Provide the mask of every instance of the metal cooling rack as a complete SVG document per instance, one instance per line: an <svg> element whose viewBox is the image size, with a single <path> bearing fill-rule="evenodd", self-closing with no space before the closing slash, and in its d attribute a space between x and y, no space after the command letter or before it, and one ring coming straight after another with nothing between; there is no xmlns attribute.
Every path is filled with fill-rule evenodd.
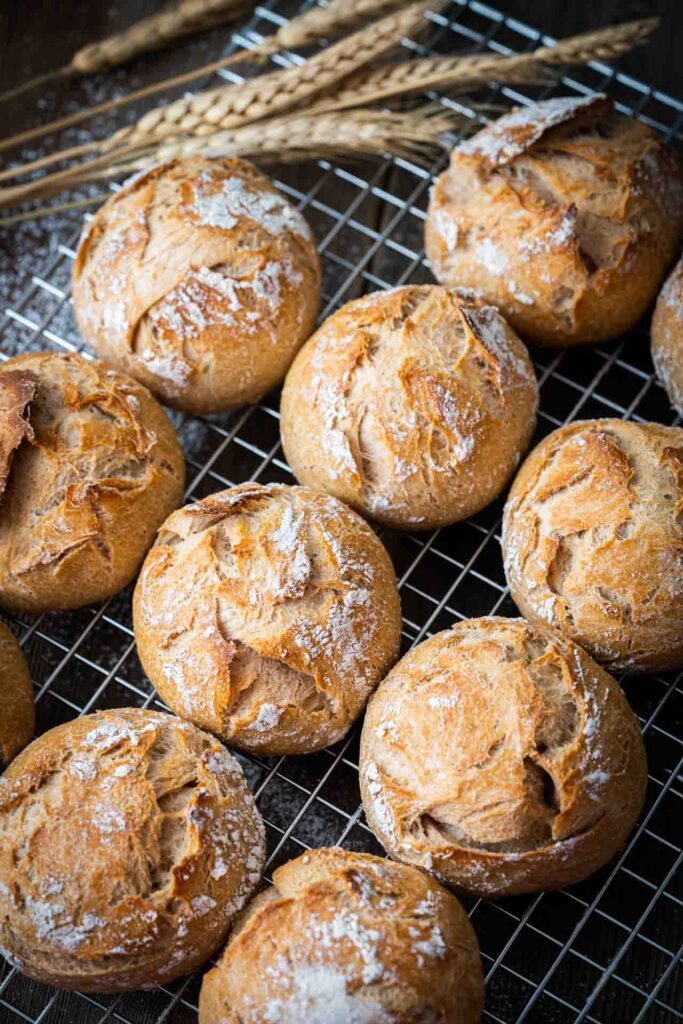
<svg viewBox="0 0 683 1024"><path fill-rule="evenodd" d="M627 847L603 871L570 890L495 901L464 899L480 941L487 982L485 1021L564 1024L568 1022L673 1024L683 1020L681 965L683 890L678 875L683 810L681 717L683 674L623 681L641 722L650 763L647 805ZM431 278L423 260L422 236L429 185L444 161L426 169L403 159L360 168L319 163L288 170L275 178L278 185L305 212L319 239L325 266L323 318L344 301L363 292ZM136 656L131 626L130 588L103 606L31 620L8 618L29 659L35 681L39 732L87 711L124 705L160 707ZM421 536L382 531L398 572L403 600L405 649L458 619L485 614L517 614L505 585L499 548L500 501L469 522ZM381 853L363 818L358 786L358 726L345 741L330 749L307 757L279 759L240 758L267 822L271 869L309 847L332 844ZM576 418L612 416L677 423L652 369L645 326L612 346L534 354L542 395L537 441L553 428ZM211 420L175 416L188 461L188 498L197 498L246 479L293 482L279 445L277 394L257 405ZM30 982L6 966L0 967L0 1024L186 1024L195 1023L199 976L153 991L105 998L58 991ZM67 219L53 231L53 254L45 266L39 255L2 316L2 357L35 348L78 349L82 347L71 316L68 284L75 243L74 222ZM427 48L445 52L468 47L507 53L553 40L481 3L453 0L432 22ZM609 90L623 111L641 117L670 140L681 139L683 104L599 63L562 80L555 92ZM274 0L259 7L247 27L233 37L233 46L250 47L297 9L298 3ZM550 92L490 89L484 99L492 103L522 103ZM474 118L462 97L440 100Z"/></svg>

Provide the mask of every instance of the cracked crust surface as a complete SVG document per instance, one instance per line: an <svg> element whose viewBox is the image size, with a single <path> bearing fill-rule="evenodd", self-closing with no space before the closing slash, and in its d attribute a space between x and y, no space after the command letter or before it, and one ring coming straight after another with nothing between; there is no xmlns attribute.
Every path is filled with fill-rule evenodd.
<svg viewBox="0 0 683 1024"><path fill-rule="evenodd" d="M3 425L4 489L0 506L0 604L9 609L34 613L75 608L112 596L130 581L150 546L159 525L183 497L184 461L172 424L148 391L136 382L80 355L44 352L10 358L0 376L0 404L10 411Z"/></svg>
<svg viewBox="0 0 683 1024"><path fill-rule="evenodd" d="M180 510L167 519L143 567L133 600L135 634L141 663L163 700L177 713L240 748L263 754L306 753L338 741L360 714L370 694L398 655L401 623L397 585L390 558L374 533L357 515L333 498L299 487L249 483L215 494Z"/></svg>
<svg viewBox="0 0 683 1024"><path fill-rule="evenodd" d="M645 755L637 719L616 682L573 641L536 628L521 619L486 618L464 621L422 643L402 659L383 682L368 706L361 742L360 775L364 807L369 824L392 857L423 867L451 885L488 897L563 887L581 880L607 862L625 840L643 805L647 776Z"/></svg>
<svg viewBox="0 0 683 1024"><path fill-rule="evenodd" d="M274 188L268 179L243 159L195 158L169 162L134 178L104 204L84 230L73 271L74 314L85 339L106 360L143 383L168 404L191 413L217 412L255 399L281 381L295 353L313 329L319 303L321 265L313 237L304 217Z"/></svg>
<svg viewBox="0 0 683 1024"><path fill-rule="evenodd" d="M22 650L16 638L4 624L0 623L0 771L4 768L20 750L24 748L33 737L35 721L33 690L28 666Z"/></svg>
<svg viewBox="0 0 683 1024"><path fill-rule="evenodd" d="M454 149L450 164L432 190L426 228L426 248L435 275L443 284L471 288L477 296L496 305L522 337L549 346L581 344L615 337L634 325L646 311L680 246L683 229L683 179L677 154L663 146L655 133L641 122L616 114L606 96L554 98L514 110Z"/></svg>
<svg viewBox="0 0 683 1024"><path fill-rule="evenodd" d="M654 311L651 330L652 356L657 374L665 389L672 405L679 414L683 415L683 258L676 266L662 288Z"/></svg>
<svg viewBox="0 0 683 1024"><path fill-rule="evenodd" d="M642 424L613 420L575 422L550 434L527 458L514 482L505 509L503 524L503 558L512 596L520 610L531 622L544 622L572 637L611 670L638 673L675 669L683 664L683 430L652 423Z"/></svg>
<svg viewBox="0 0 683 1024"><path fill-rule="evenodd" d="M333 848L313 850L279 868L274 874L274 887L257 897L236 927L219 965L205 976L200 997L199 1024L332 1024L475 1024L480 1018L483 999L483 980L477 940L467 915L453 895L418 870L378 858Z"/></svg>
<svg viewBox="0 0 683 1024"><path fill-rule="evenodd" d="M244 906L258 884L265 857L264 826L236 759L212 737L171 716L138 709L119 709L81 717L43 735L15 759L0 782L0 949L11 963L38 981L83 991L115 992L163 984L203 963L222 942L235 914Z"/></svg>
<svg viewBox="0 0 683 1024"><path fill-rule="evenodd" d="M538 390L533 369L525 347L493 307L481 306L439 286L408 286L352 300L329 318L299 353L286 379L281 402L281 428L284 451L299 482L329 492L375 520L394 527L425 529L458 521L479 511L500 493L529 442L534 427Z"/></svg>

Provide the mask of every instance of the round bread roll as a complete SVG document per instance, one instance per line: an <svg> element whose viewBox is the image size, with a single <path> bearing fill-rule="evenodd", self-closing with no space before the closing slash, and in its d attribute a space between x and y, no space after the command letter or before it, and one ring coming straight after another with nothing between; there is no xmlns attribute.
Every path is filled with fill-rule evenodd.
<svg viewBox="0 0 683 1024"><path fill-rule="evenodd" d="M398 655L401 627L400 606L394 570L386 551L368 525L338 501L305 488L248 483L203 499L174 513L163 526L140 574L133 602L135 637L143 666L162 699L179 715L209 730L236 747L261 754L299 754L313 751L338 741L362 711L369 696Z"/></svg>
<svg viewBox="0 0 683 1024"><path fill-rule="evenodd" d="M683 231L683 181L678 157L643 122L614 113L611 100L602 95L551 99L514 110L455 148L448 168L433 187L426 226L426 247L435 277L444 284L471 288L476 295L496 305L521 336L547 346L573 345L614 338L634 325L644 314L678 249Z"/></svg>
<svg viewBox="0 0 683 1024"><path fill-rule="evenodd" d="M436 286L411 286L380 292L349 302L327 320L299 354L286 378L281 407L282 444L295 476L301 483L329 492L365 514L391 527L426 529L460 521L482 509L500 493L529 443L534 427L538 393L537 383L527 350L493 307L478 307L455 293Z"/></svg>
<svg viewBox="0 0 683 1024"><path fill-rule="evenodd" d="M248 162L236 159L195 157L166 163L132 179L102 206L82 234L73 273L73 310L84 338L104 359L141 381L168 404L191 413L210 413L255 400L282 380L298 348L312 331L320 304L320 261L311 230L302 215Z"/></svg>
<svg viewBox="0 0 683 1024"><path fill-rule="evenodd" d="M265 857L264 826L236 759L211 736L171 716L138 709L119 709L82 717L45 733L15 760L0 782L0 950L10 962L35 980L87 992L114 992L162 985L202 964L221 944L236 913L244 906L258 884Z"/></svg>
<svg viewBox="0 0 683 1024"><path fill-rule="evenodd" d="M255 898L236 927L220 963L204 977L199 1004L199 1024L418 1024L477 1024L482 1010L483 982L477 939L467 916L454 896L417 870L375 857L332 848L315 850L285 864L274 873L274 887Z"/></svg>
<svg viewBox="0 0 683 1024"><path fill-rule="evenodd" d="M546 623L577 641L609 669L633 674L676 669L683 663L683 429L616 420L575 422L550 434L527 458L511 488L503 520L503 558L511 595L524 616L537 624Z"/></svg>
<svg viewBox="0 0 683 1024"><path fill-rule="evenodd" d="M362 735L360 763L361 788L367 821L390 855L434 872L442 881L486 898L562 887L580 881L605 864L623 843L643 806L648 772L638 722L616 682L571 640L539 630L520 619L484 618L464 621L422 643L401 660L383 682L368 707Z"/></svg>
<svg viewBox="0 0 683 1024"><path fill-rule="evenodd" d="M29 670L22 650L16 638L4 624L0 623L0 772L10 762L19 751L29 743L34 734L35 718L33 691Z"/></svg>
<svg viewBox="0 0 683 1024"><path fill-rule="evenodd" d="M683 416L683 258L676 266L661 290L654 312L651 331L652 355L657 374L662 383L673 406L679 414Z"/></svg>
<svg viewBox="0 0 683 1024"><path fill-rule="evenodd" d="M154 539L157 528L183 498L184 460L173 426L150 392L133 381L79 355L45 352L17 356L6 362L0 375L0 548L0 605L12 610L33 613L76 608L111 597L131 580Z"/></svg>

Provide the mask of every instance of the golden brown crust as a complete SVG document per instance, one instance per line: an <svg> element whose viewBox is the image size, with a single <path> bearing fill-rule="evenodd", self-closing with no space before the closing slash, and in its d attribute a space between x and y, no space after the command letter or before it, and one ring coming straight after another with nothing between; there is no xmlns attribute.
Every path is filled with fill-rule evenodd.
<svg viewBox="0 0 683 1024"><path fill-rule="evenodd" d="M0 781L0 947L8 960L36 980L83 991L121 991L163 984L203 963L221 943L233 918L250 897L258 883L265 856L264 827L237 761L212 737L168 715L127 708L82 717L47 732L16 759Z"/></svg>
<svg viewBox="0 0 683 1024"><path fill-rule="evenodd" d="M516 476L506 505L503 524L503 555L510 592L521 612L534 623L546 623L573 638L610 669L632 673L674 669L683 665L683 430L655 424L640 424L615 420L576 422L553 432L531 453Z"/></svg>
<svg viewBox="0 0 683 1024"><path fill-rule="evenodd" d="M35 718L33 691L29 669L21 648L15 637L5 625L0 622L0 771L4 768L20 750L30 742L34 734Z"/></svg>
<svg viewBox="0 0 683 1024"><path fill-rule="evenodd" d="M683 415L683 258L676 266L662 288L654 311L651 330L652 356L657 374L664 387L673 406L679 414Z"/></svg>
<svg viewBox="0 0 683 1024"><path fill-rule="evenodd" d="M44 352L18 356L5 363L4 381L21 381L24 390L14 408L14 417L3 426L4 450L13 454L0 515L0 604L10 609L35 613L79 607L112 596L132 579L163 520L183 497L184 461L172 424L148 391L133 381L79 355Z"/></svg>
<svg viewBox="0 0 683 1024"><path fill-rule="evenodd" d="M683 179L677 154L662 145L655 133L640 121L617 115L605 96L555 98L514 110L454 149L450 165L433 188L426 228L427 252L437 279L446 285L471 288L477 296L496 305L521 336L549 346L571 345L613 338L634 325L645 312L680 245L683 228Z"/></svg>
<svg viewBox="0 0 683 1024"><path fill-rule="evenodd" d="M467 518L494 499L510 477L533 432L538 388L527 350L493 307L481 307L437 286L409 286L354 299L330 317L299 353L286 379L281 402L281 428L284 451L299 482L329 492L369 516L393 527L427 529Z"/></svg>
<svg viewBox="0 0 683 1024"><path fill-rule="evenodd" d="M289 862L274 873L274 887L255 900L236 929L218 966L205 976L200 997L199 1024L349 1024L475 1024L481 1017L483 989L482 971L476 937L465 912L454 897L434 881L414 869L365 854L354 854L338 849L318 849Z"/></svg>
<svg viewBox="0 0 683 1024"><path fill-rule="evenodd" d="M134 596L134 626L139 655L145 669L163 700L177 713L240 748L265 754L305 753L328 745L341 738L361 712L372 690L398 656L401 622L397 585L391 561L377 537L361 519L335 499L303 488L249 483L219 493L184 508L169 517L143 567Z"/></svg>
<svg viewBox="0 0 683 1024"><path fill-rule="evenodd" d="M4 495L15 450L26 440L33 441L33 433L29 420L28 409L35 396L38 384L36 376L28 371L8 370L0 373L0 414L2 425L0 433L0 504Z"/></svg>
<svg viewBox="0 0 683 1024"><path fill-rule="evenodd" d="M574 642L537 629L521 619L485 618L465 621L417 646L387 676L368 706L361 743L360 774L364 808L370 826L391 855L434 872L443 882L488 897L563 887L581 880L606 863L625 840L642 807L647 779L645 754L637 720L616 682Z"/></svg>
<svg viewBox="0 0 683 1024"><path fill-rule="evenodd" d="M294 355L313 328L319 305L320 263L314 240L306 221L251 164L240 159L194 158L169 162L131 180L119 193L108 200L85 229L79 247L73 275L74 313L84 337L103 358L146 385L169 405L194 413L216 412L255 399L281 381Z"/></svg>

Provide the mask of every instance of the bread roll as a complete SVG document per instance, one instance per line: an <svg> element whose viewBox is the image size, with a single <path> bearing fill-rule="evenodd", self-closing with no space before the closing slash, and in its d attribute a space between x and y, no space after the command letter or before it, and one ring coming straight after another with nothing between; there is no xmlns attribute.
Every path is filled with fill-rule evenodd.
<svg viewBox="0 0 683 1024"><path fill-rule="evenodd" d="M198 1024L429 1024L474 1024L480 1019L483 992L482 971L476 936L462 907L450 893L416 870L372 856L335 849L318 849L292 860L274 873L274 887L256 898L233 933L220 963L203 978Z"/></svg>
<svg viewBox="0 0 683 1024"><path fill-rule="evenodd" d="M21 648L15 637L5 625L0 622L0 772L18 752L30 742L34 733L35 719L33 689L27 663Z"/></svg>
<svg viewBox="0 0 683 1024"><path fill-rule="evenodd" d="M444 882L484 897L493 897L562 887L579 881L606 863L623 843L642 809L647 779L647 767L638 722L616 682L571 640L537 629L520 619L486 618L462 622L419 645L402 659L381 685L369 705L362 734L360 764L361 790L368 823L391 855L435 873Z"/></svg>
<svg viewBox="0 0 683 1024"><path fill-rule="evenodd" d="M516 109L454 149L449 167L439 178L432 192L426 227L427 252L436 278L445 285L471 288L477 296L496 305L522 337L550 347L612 339L634 325L645 312L680 245L683 228L683 182L679 159L643 122L617 114L606 96L555 98Z"/></svg>
<svg viewBox="0 0 683 1024"><path fill-rule="evenodd" d="M281 430L285 453L298 482L329 492L365 514L391 527L425 529L460 521L480 510L500 493L529 442L534 427L538 388L527 350L494 308L478 306L437 286L409 286L352 300L329 318L298 355L286 379L281 406Z"/></svg>
<svg viewBox="0 0 683 1024"><path fill-rule="evenodd" d="M312 331L319 306L320 264L313 236L303 216L250 164L244 160L196 157L163 164L132 179L102 206L82 234L73 273L74 313L84 338L105 360L141 381L169 405L193 413L217 412L254 400L281 381L296 351Z"/></svg>
<svg viewBox="0 0 683 1024"><path fill-rule="evenodd" d="M395 573L385 549L369 527L339 501L303 488L247 483L187 506L167 519L144 565L134 595L134 630L142 665L163 700L177 713L241 749L262 754L307 753L338 741L361 712L369 696L398 655L401 621Z"/></svg>
<svg viewBox="0 0 683 1024"><path fill-rule="evenodd" d="M4 411L0 428L0 605L12 610L32 613L75 608L109 598L133 578L161 523L183 497L184 461L172 424L148 391L131 380L77 354L45 352L17 356L7 361L0 375L0 408Z"/></svg>
<svg viewBox="0 0 683 1024"><path fill-rule="evenodd" d="M264 827L237 761L214 738L171 716L137 709L118 709L78 718L43 735L14 761L0 782L0 949L11 963L36 980L88 992L115 992L164 984L203 963L223 941L234 915L242 908L257 886L265 856Z"/></svg>
<svg viewBox="0 0 683 1024"><path fill-rule="evenodd" d="M642 424L613 420L575 422L550 434L527 458L511 488L503 520L503 557L511 594L521 612L532 622L548 624L570 636L613 671L635 673L671 670L683 664L683 430L654 424Z"/></svg>
<svg viewBox="0 0 683 1024"><path fill-rule="evenodd" d="M683 258L676 266L661 290L654 312L651 331L652 355L657 374L662 383L673 406L679 414L683 416Z"/></svg>

